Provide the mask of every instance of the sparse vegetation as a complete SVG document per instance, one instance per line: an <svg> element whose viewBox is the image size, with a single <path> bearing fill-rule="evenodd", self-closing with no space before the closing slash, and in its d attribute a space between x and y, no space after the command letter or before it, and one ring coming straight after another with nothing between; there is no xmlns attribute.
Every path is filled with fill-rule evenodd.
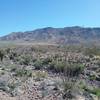
<svg viewBox="0 0 100 100"><path fill-rule="evenodd" d="M31 91L35 93L37 90L36 94L40 94L41 93L42 97L42 98L46 98L46 97L55 93L59 93L62 100L70 99L74 99L76 95L73 95L73 91L76 91L76 94L79 95L78 93L87 93L90 95L92 94L98 97L100 97L99 90L99 86L98 84L100 79L99 78L99 66L100 68L99 59L99 53L94 54L96 52L93 48L93 52L90 53L92 54L87 53L87 55L84 54L84 52L89 52L85 48L83 52L80 48L75 48L74 52L74 47L54 46L47 47L45 46L33 46L23 47L17 46L13 48L6 48L2 50L0 50L1 63L0 68L0 90L4 91L12 96L27 92L27 91ZM83 82L79 82L80 79ZM39 92L37 91L41 91L42 92ZM29 92L28 92L28 93L32 94ZM34 95L31 96L34 97Z"/></svg>

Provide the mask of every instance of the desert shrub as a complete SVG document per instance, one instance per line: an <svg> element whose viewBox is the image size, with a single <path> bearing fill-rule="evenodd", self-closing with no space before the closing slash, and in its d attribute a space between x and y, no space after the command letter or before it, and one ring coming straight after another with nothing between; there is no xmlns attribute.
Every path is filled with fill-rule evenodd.
<svg viewBox="0 0 100 100"><path fill-rule="evenodd" d="M54 70L55 69L55 65L56 63L57 62L53 61L49 63L49 65L48 69L50 70Z"/></svg>
<svg viewBox="0 0 100 100"><path fill-rule="evenodd" d="M17 57L17 52L13 51L11 51L9 55L9 59L12 60L16 59L14 58Z"/></svg>
<svg viewBox="0 0 100 100"><path fill-rule="evenodd" d="M72 99L73 98L72 91L74 90L75 84L72 80L68 80L70 81L64 81L63 86L64 86L63 95L62 94L63 98L64 99Z"/></svg>
<svg viewBox="0 0 100 100"><path fill-rule="evenodd" d="M65 68L65 63L60 61L61 62L56 63L54 68L56 72L64 72Z"/></svg>
<svg viewBox="0 0 100 100"><path fill-rule="evenodd" d="M9 80L7 85L8 89L7 93L8 92L11 96L16 96L17 95L16 88L19 88L17 87L21 84L17 83L19 82L13 79L12 79L10 80Z"/></svg>
<svg viewBox="0 0 100 100"><path fill-rule="evenodd" d="M84 69L84 65L83 65L79 63L80 64L76 63L72 64L71 62L71 64L67 63L64 71L65 71L65 75L67 75L67 77L74 77L78 76L82 73Z"/></svg>
<svg viewBox="0 0 100 100"><path fill-rule="evenodd" d="M2 61L4 57L5 54L3 50L0 50L0 60Z"/></svg>
<svg viewBox="0 0 100 100"><path fill-rule="evenodd" d="M49 69L54 71L58 73L61 72L63 73L69 77L69 76L72 77L77 76L81 73L83 72L84 68L83 64L79 63L70 63L63 61L51 61L53 62L49 63Z"/></svg>
<svg viewBox="0 0 100 100"><path fill-rule="evenodd" d="M46 65L50 63L51 61L52 63L52 59L50 58L46 58L44 59L43 60L43 64Z"/></svg>
<svg viewBox="0 0 100 100"><path fill-rule="evenodd" d="M5 51L8 55L9 54L11 50L10 48L6 48Z"/></svg>
<svg viewBox="0 0 100 100"><path fill-rule="evenodd" d="M92 80L96 80L96 75L93 75L89 76L89 79Z"/></svg>
<svg viewBox="0 0 100 100"><path fill-rule="evenodd" d="M20 64L25 65L29 65L31 61L32 60L30 55L22 55L20 58Z"/></svg>
<svg viewBox="0 0 100 100"><path fill-rule="evenodd" d="M48 75L48 73L44 71L40 71L36 72L34 77L35 77L38 82L39 80L40 82L41 78L46 78Z"/></svg>
<svg viewBox="0 0 100 100"><path fill-rule="evenodd" d="M55 71L57 73L64 72L65 67L65 63L61 61L57 62L58 61L51 61L53 62L49 63L49 69Z"/></svg>
<svg viewBox="0 0 100 100"><path fill-rule="evenodd" d="M27 76L28 77L32 77L32 71L30 70L20 69L16 71L16 76L21 77Z"/></svg>
<svg viewBox="0 0 100 100"><path fill-rule="evenodd" d="M86 83L84 81L80 81L78 84L79 89L81 89L85 90L86 88Z"/></svg>
<svg viewBox="0 0 100 100"><path fill-rule="evenodd" d="M69 82L66 81L63 83L64 87L64 91L71 90L73 87L73 82L69 81Z"/></svg>
<svg viewBox="0 0 100 100"><path fill-rule="evenodd" d="M94 88L91 92L100 98L100 88Z"/></svg>
<svg viewBox="0 0 100 100"><path fill-rule="evenodd" d="M90 93L94 94L100 98L100 88L95 88L91 89L87 87L85 90L86 91Z"/></svg>
<svg viewBox="0 0 100 100"><path fill-rule="evenodd" d="M42 67L43 69L43 61L41 60L37 60L37 62L36 60L34 64L35 68L35 69L40 70Z"/></svg>
<svg viewBox="0 0 100 100"><path fill-rule="evenodd" d="M70 63L66 63L66 65L64 69L64 73L63 84L64 87L63 96L64 99L68 98L71 99L73 98L72 92L76 87L77 89L77 85L76 84L78 80L78 76L83 72L84 68L85 67L81 64L75 63L77 64Z"/></svg>

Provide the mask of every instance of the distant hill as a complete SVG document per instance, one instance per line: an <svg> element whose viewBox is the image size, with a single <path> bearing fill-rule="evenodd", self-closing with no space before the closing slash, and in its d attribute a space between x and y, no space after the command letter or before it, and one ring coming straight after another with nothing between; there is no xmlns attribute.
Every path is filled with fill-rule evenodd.
<svg viewBox="0 0 100 100"><path fill-rule="evenodd" d="M69 27L59 28L55 28L49 27L38 29L32 31L20 32L14 32L8 35L1 37L0 36L0 40L5 41L26 41L45 42L56 43L73 44L88 43L100 43L100 28L87 28L75 26L73 27Z"/></svg>

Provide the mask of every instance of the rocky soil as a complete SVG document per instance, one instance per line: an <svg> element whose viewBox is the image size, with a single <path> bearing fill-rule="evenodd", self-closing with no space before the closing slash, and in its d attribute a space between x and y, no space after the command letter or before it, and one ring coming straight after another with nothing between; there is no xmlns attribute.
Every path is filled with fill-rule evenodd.
<svg viewBox="0 0 100 100"><path fill-rule="evenodd" d="M24 47L5 48L2 50L0 50L0 96L0 100L100 100L100 56L84 54L84 52L69 51L65 52L65 48L63 49L56 47L51 46L45 47L26 47L22 46Z"/></svg>

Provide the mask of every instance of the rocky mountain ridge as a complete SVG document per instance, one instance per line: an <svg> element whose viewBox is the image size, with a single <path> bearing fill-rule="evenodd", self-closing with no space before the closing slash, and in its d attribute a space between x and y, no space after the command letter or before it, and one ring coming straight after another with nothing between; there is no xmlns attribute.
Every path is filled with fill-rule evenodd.
<svg viewBox="0 0 100 100"><path fill-rule="evenodd" d="M0 40L8 41L12 40L10 41L16 41L14 40L18 41L22 40L23 41L28 41L43 42L58 43L66 43L64 44L68 43L71 44L76 43L74 44L83 43L90 43L94 42L99 43L100 41L100 28L87 28L76 26L72 27L68 27L60 28L55 28L49 27L38 29L32 31L20 32L14 32L8 35L1 37Z"/></svg>

